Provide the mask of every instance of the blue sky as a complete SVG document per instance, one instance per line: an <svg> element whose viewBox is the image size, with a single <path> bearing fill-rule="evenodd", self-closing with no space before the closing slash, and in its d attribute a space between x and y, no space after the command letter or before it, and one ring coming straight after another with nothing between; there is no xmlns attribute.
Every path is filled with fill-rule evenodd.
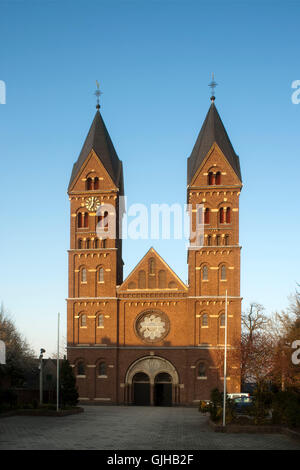
<svg viewBox="0 0 300 470"><path fill-rule="evenodd" d="M18 327L37 351L42 346L51 354L56 349L56 315L61 311L64 335L66 321L67 273L67 252L69 241L69 202L66 192L73 163L77 158L95 113L95 79L99 80L103 92L101 111L125 171L125 190L129 203L186 203L186 163L210 104L208 83L214 70L217 83L216 105L240 160L244 185L241 196L240 237L242 247L241 292L244 308L253 300L262 303L269 312L287 307L289 295L299 281L299 190L300 152L299 139L300 105L291 104L292 82L300 78L299 59L299 28L300 4L296 1L214 1L31 1L22 1L0 1L1 16L0 43L0 79L5 81L7 89L6 105L0 105L1 212L1 230L0 299L11 312ZM123 245L126 276L152 244L184 281L187 277L185 241L144 240L136 241L128 240Z"/></svg>

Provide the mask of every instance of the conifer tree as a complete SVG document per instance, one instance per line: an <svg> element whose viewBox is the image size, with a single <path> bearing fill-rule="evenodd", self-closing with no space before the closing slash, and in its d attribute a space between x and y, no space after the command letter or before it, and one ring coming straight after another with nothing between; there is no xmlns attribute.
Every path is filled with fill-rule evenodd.
<svg viewBox="0 0 300 470"><path fill-rule="evenodd" d="M61 398L61 402L63 406L69 405L72 406L76 406L78 401L78 394L76 384L76 380L73 371L72 367L70 365L68 359L64 358L61 365L60 378Z"/></svg>

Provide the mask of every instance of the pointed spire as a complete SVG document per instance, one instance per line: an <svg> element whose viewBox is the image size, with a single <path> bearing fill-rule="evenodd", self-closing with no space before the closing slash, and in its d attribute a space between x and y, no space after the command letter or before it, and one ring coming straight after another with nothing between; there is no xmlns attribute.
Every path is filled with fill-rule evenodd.
<svg viewBox="0 0 300 470"><path fill-rule="evenodd" d="M116 185L120 190L120 194L122 194L123 188L123 180L122 163L119 159L99 110L100 105L98 103L96 113L81 151L77 161L76 162L73 167L72 174L70 179L69 188L70 189L72 184L86 159L92 150L96 153L106 170Z"/></svg>
<svg viewBox="0 0 300 470"><path fill-rule="evenodd" d="M212 101L210 107L195 144L191 154L188 160L188 184L189 184L209 151L213 143L217 143L240 180L242 181L240 167L239 158L236 154L227 133L216 107L214 103L214 95L211 99Z"/></svg>

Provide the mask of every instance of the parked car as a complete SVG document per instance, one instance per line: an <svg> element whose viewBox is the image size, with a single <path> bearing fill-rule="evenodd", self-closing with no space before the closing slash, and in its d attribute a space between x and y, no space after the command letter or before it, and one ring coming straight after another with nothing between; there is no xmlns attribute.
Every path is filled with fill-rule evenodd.
<svg viewBox="0 0 300 470"><path fill-rule="evenodd" d="M250 394L249 393L245 393L239 392L241 393L237 393L227 394L227 396L229 399L233 399L241 397L250 397Z"/></svg>
<svg viewBox="0 0 300 470"><path fill-rule="evenodd" d="M246 413L252 405L253 403L253 398L250 396L240 396L233 399L236 412L241 414Z"/></svg>

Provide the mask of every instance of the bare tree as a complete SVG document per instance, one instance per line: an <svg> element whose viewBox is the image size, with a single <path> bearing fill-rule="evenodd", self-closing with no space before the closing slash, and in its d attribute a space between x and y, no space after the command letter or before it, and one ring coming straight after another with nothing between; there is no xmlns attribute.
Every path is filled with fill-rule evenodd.
<svg viewBox="0 0 300 470"><path fill-rule="evenodd" d="M60 338L59 353L60 360L61 359L63 359L65 355L66 357L67 351L67 341L66 336L62 336L64 337ZM56 351L51 353L50 358L53 359L57 359L57 349Z"/></svg>
<svg viewBox="0 0 300 470"><path fill-rule="evenodd" d="M273 337L276 344L273 355L274 357L274 367L272 373L272 380L280 386L282 390L291 386L300 388L300 367L292 363L292 355L293 351L292 346L293 342L300 339L300 292L296 290L296 293L290 297L290 304L286 311L282 311L281 313L276 312L271 318L269 332Z"/></svg>
<svg viewBox="0 0 300 470"><path fill-rule="evenodd" d="M268 333L268 327L270 320L268 316L266 315L264 307L259 303L253 302L245 313L242 314L242 329L240 349L240 359L241 377L242 383L250 382L254 382L258 384L262 383L270 373L272 369L272 360L273 356L272 352L274 345L274 340Z"/></svg>
<svg viewBox="0 0 300 470"><path fill-rule="evenodd" d="M264 312L265 308L261 304L253 302L250 306L247 312L242 313L242 327L243 331L247 336L249 341L252 341L254 335L258 332L262 332L268 324L269 321L267 317Z"/></svg>
<svg viewBox="0 0 300 470"><path fill-rule="evenodd" d="M6 376L10 376L12 386L13 385L22 385L26 372L32 368L35 355L33 351L24 337L18 330L10 314L5 309L3 304L0 305L0 339L5 342L6 348L6 365L1 367L0 373Z"/></svg>

